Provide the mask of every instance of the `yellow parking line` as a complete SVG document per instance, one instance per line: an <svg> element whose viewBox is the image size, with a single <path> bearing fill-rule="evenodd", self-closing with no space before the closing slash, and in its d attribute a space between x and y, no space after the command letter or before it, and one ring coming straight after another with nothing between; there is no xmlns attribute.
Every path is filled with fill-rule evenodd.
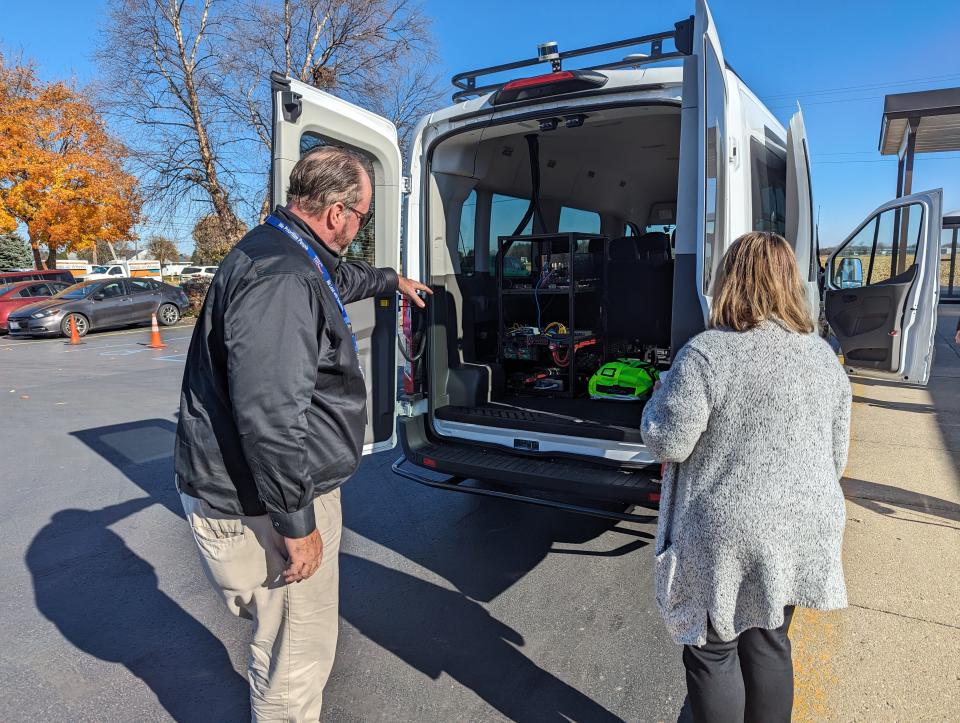
<svg viewBox="0 0 960 723"><path fill-rule="evenodd" d="M791 626L791 641L793 645L795 692L793 720L797 722L826 720L831 718L830 692L839 689L839 679L834 663L840 643L840 623L842 611L820 611L803 608L797 608ZM865 392L863 386L851 380L853 396L862 396ZM851 442L855 437L856 415L851 414Z"/></svg>
<svg viewBox="0 0 960 723"><path fill-rule="evenodd" d="M61 337L44 339L18 339L14 341L9 341L0 346L0 350L13 349L19 347L38 344L66 343L65 338ZM101 332L91 332L97 336L88 335L84 337L85 343L90 343L90 341L108 337L121 335L150 333L148 327L135 329ZM175 325L167 327L162 327L162 330L176 330L191 327L196 323L192 321L187 323L179 323Z"/></svg>

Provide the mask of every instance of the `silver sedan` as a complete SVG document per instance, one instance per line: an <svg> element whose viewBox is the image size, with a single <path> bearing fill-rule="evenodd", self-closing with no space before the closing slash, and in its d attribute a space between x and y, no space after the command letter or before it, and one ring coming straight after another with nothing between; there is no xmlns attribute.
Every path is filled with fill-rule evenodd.
<svg viewBox="0 0 960 723"><path fill-rule="evenodd" d="M19 308L8 317L9 336L70 336L70 323L75 325L80 336L86 335L89 331L151 321L151 315L155 313L161 325L171 325L178 322L190 302L182 289L150 279L132 278L114 279L82 282L69 287L47 299Z"/></svg>

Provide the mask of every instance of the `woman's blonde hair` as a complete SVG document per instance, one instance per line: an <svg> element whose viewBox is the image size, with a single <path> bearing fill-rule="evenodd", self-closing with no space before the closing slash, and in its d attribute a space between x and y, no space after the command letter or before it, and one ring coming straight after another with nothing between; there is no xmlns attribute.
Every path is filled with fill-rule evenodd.
<svg viewBox="0 0 960 723"><path fill-rule="evenodd" d="M721 262L710 318L710 325L740 331L752 329L764 320L776 320L787 328L798 333L811 333L814 329L795 255L791 247L781 235L768 232L750 232L739 237L725 254Z"/></svg>

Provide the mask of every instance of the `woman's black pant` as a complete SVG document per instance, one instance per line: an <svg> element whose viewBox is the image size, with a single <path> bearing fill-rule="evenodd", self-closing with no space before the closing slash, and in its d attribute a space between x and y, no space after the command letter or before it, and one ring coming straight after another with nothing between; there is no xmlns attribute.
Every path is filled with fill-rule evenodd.
<svg viewBox="0 0 960 723"><path fill-rule="evenodd" d="M787 632L795 609L791 606L784 609L784 624L775 630L751 628L732 641L721 641L712 625L708 625L707 642L703 647L684 646L683 659L686 670L687 689L694 720L700 723L790 723L793 702L793 672L791 646Z"/></svg>

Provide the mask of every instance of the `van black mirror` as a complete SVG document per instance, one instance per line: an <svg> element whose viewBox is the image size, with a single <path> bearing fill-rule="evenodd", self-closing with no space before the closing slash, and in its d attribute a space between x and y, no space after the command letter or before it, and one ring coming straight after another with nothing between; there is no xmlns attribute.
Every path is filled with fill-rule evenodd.
<svg viewBox="0 0 960 723"><path fill-rule="evenodd" d="M834 278L836 286L842 289L851 288L858 288L863 286L863 272L862 259L858 257L844 257L839 260Z"/></svg>

